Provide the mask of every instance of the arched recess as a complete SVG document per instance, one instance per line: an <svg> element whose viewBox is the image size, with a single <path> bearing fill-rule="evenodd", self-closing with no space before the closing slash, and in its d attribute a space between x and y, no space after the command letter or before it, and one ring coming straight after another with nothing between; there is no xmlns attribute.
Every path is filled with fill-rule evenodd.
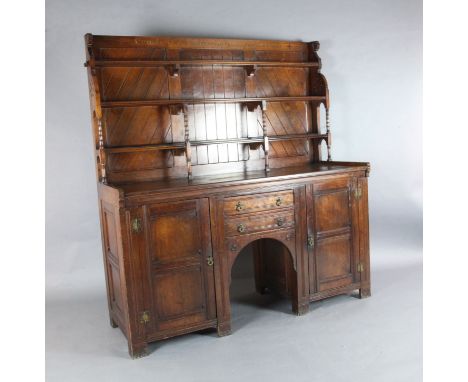
<svg viewBox="0 0 468 382"><path fill-rule="evenodd" d="M290 276L287 283L275 282L261 285L265 279L261 280L262 273L260 273L255 268L256 290L262 294L261 287L264 286L282 295L290 296L291 300L293 312L298 315L305 314L308 309L308 282L305 273L309 266L304 261L304 256L300 251L302 250L296 237L295 230L278 230L254 235L250 235L230 237L225 240L223 244L223 249L220 253L220 262L218 267L216 268L219 282L218 286L217 295L218 335L222 336L231 333L231 323L230 290L232 269L233 265L243 248L252 243L263 243L267 241L273 244L273 247L282 249L285 258L290 259L288 267ZM272 264L272 260L271 251L260 248L258 252L263 258L265 264ZM268 281L281 281L280 278L276 278L281 272L275 274L267 273Z"/></svg>
<svg viewBox="0 0 468 382"><path fill-rule="evenodd" d="M242 250L249 245L262 240L271 240L283 245L287 249L292 261L293 267L296 272L297 269L296 264L296 260L294 242L293 237L287 236L285 240L274 236L263 236L260 238L255 238L249 241L245 242L240 245L234 244L229 245L229 254L228 269L228 273L231 274L232 267L236 259Z"/></svg>
<svg viewBox="0 0 468 382"><path fill-rule="evenodd" d="M236 248L230 247L227 274L229 278L229 285L231 285L233 268L241 252L250 247L248 256L253 260L253 266L256 290L262 294L267 290L274 290L284 295L291 295L296 283L296 258L294 241L290 236L286 236L283 240L281 237L274 237L264 236L244 242Z"/></svg>

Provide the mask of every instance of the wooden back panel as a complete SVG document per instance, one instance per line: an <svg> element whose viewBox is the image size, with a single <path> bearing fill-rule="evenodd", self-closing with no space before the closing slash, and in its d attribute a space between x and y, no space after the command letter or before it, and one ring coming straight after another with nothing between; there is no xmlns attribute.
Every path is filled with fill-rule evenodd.
<svg viewBox="0 0 468 382"><path fill-rule="evenodd" d="M184 142L184 117L169 105L131 106L107 106L117 101L186 100L205 99L204 104L186 104L190 140L220 140L262 136L262 123L266 124L266 132L270 136L318 132L318 104L300 101L270 102L263 122L261 109L249 110L244 103L210 103L210 99L324 96L329 103L325 78L320 73L320 60L317 55L318 43L256 40L236 40L148 37L119 37L86 35L88 72L90 83L96 143L98 150L100 137L96 119L102 119L102 143L105 148ZM107 153L104 167L108 182L114 183L186 176L186 160L183 150L147 150L140 149ZM261 145L227 142L192 147L193 175L202 175L234 171L257 170L263 168L265 154ZM270 142L269 158L271 167L283 167L320 159L319 147L306 139ZM257 66L252 76L252 67L206 63L199 60L243 62L264 62L281 63L276 66ZM163 65L175 61L203 63L192 66L184 65ZM299 66L294 63L310 63L310 66Z"/></svg>

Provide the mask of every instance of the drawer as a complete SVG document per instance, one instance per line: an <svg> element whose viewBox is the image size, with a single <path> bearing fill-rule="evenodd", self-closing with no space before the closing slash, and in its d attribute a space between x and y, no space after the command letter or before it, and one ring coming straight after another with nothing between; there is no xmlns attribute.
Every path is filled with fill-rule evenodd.
<svg viewBox="0 0 468 382"><path fill-rule="evenodd" d="M239 217L225 218L225 236L228 237L250 234L258 232L280 229L288 229L294 227L294 212L292 209L282 210L264 213L250 214Z"/></svg>
<svg viewBox="0 0 468 382"><path fill-rule="evenodd" d="M294 202L294 197L292 190L272 192L252 195L224 198L224 213L227 215L239 215L245 213L284 208L287 207L292 207Z"/></svg>

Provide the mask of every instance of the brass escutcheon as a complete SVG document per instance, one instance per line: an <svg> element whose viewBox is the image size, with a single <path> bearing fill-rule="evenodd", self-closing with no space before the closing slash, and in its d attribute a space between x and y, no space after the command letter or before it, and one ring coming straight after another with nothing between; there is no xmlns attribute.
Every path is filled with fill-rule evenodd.
<svg viewBox="0 0 468 382"><path fill-rule="evenodd" d="M284 218L280 217L281 218L277 218L277 225L279 226L283 226L284 222Z"/></svg>

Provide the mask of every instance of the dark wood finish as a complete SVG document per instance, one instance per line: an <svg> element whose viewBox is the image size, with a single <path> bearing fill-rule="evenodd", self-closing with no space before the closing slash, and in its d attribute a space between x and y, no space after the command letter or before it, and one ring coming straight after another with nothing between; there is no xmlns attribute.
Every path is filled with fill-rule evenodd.
<svg viewBox="0 0 468 382"><path fill-rule="evenodd" d="M256 288L259 293L278 292L290 299L294 314L306 314L312 301L358 290L360 297L370 296L370 283L367 191L368 163L331 161L328 84L321 71L318 42L307 43L286 41L96 36L85 35L87 68L95 149L104 265L111 327L119 327L127 338L131 357L146 355L148 342L209 328L217 329L220 336L231 333L230 283L232 267L243 247L252 245ZM327 160L320 154L323 143L327 149ZM320 117L325 121L325 129L320 127Z"/></svg>

